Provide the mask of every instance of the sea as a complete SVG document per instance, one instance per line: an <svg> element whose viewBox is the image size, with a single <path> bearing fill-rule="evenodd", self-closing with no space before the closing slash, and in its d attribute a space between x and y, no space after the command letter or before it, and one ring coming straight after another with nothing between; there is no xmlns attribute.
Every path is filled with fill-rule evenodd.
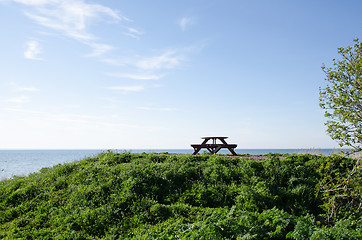
<svg viewBox="0 0 362 240"><path fill-rule="evenodd" d="M55 166L56 165L80 160L87 157L91 157L108 150L97 149L99 150L0 150L0 181L9 179L15 176L26 176L32 173L38 172L42 168ZM339 152L343 149L235 149L236 153L240 154L261 155L270 153L291 154L307 154L305 153L324 155L331 155ZM121 150L111 149L115 152L146 153L160 153L164 152L182 154L193 154L193 149L122 149ZM228 150L220 150L218 154L229 154Z"/></svg>

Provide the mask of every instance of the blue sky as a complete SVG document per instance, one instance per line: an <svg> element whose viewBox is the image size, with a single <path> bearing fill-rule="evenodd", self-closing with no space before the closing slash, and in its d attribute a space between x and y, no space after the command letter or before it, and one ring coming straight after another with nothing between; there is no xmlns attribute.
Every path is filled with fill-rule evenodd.
<svg viewBox="0 0 362 240"><path fill-rule="evenodd" d="M0 149L76 149L189 148L191 143L199 143L202 136L228 136L231 143L237 143L239 148L331 148L339 146L325 134L323 111L318 106L319 87L326 85L321 67L324 62L328 67L332 59L337 57L337 48L352 45L353 39L362 35L362 1L271 1L201 0L169 1L53 0L0 0L0 65Z"/></svg>

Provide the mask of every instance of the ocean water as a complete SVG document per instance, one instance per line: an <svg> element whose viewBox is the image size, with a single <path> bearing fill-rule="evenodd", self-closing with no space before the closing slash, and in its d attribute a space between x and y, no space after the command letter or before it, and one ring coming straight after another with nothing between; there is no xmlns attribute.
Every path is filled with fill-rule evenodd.
<svg viewBox="0 0 362 240"><path fill-rule="evenodd" d="M36 172L45 167L51 167L60 164L80 160L86 157L91 157L107 150L0 150L0 180L8 179L14 176L24 176ZM290 154L299 153L303 154L307 153L324 155L328 155L338 153L341 149L236 149L235 151L239 154L261 155L271 153L278 153L282 154L286 153ZM158 153L162 152L186 154L192 154L194 149L190 148L191 149L159 149L155 150L145 149L119 150L112 150L118 152L123 152L140 153L144 152L148 153L153 152ZM221 149L218 154L229 154L228 150ZM199 152L202 153L203 149Z"/></svg>

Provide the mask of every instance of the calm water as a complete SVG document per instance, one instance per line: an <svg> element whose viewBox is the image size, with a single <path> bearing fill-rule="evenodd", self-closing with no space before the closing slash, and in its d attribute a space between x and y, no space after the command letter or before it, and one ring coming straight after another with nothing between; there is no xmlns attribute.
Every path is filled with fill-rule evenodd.
<svg viewBox="0 0 362 240"><path fill-rule="evenodd" d="M70 162L93 156L105 151L107 150L0 150L0 180L10 178L15 175L20 176L27 175L31 173L36 172L45 167L50 167L58 164ZM296 153L307 153L329 155L341 151L337 149L236 149L236 152L240 154L253 154L251 155L274 153L280 153L282 154L287 153L291 154ZM116 150L114 151L121 152L127 151L132 153L153 152L164 152L175 153L190 154L194 151L191 149L162 149L154 150L139 149L135 150ZM225 154L229 153L228 150L221 150L219 154Z"/></svg>

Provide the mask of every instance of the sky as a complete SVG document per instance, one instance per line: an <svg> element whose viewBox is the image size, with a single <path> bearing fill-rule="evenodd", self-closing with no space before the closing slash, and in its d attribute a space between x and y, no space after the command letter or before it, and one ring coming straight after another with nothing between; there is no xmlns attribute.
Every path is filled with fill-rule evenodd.
<svg viewBox="0 0 362 240"><path fill-rule="evenodd" d="M337 48L353 45L353 39L362 37L362 1L310 0L301 1L287 0L197 0L172 1L160 0L115 1L107 0L0 0L0 149L188 149L192 143L201 143L201 136L228 136L228 142L238 144L238 149L263 148L306 148L310 149L335 148L339 145L327 135L325 124L327 120L319 106L319 87L327 86L321 65L331 66L332 58L338 58Z"/></svg>

